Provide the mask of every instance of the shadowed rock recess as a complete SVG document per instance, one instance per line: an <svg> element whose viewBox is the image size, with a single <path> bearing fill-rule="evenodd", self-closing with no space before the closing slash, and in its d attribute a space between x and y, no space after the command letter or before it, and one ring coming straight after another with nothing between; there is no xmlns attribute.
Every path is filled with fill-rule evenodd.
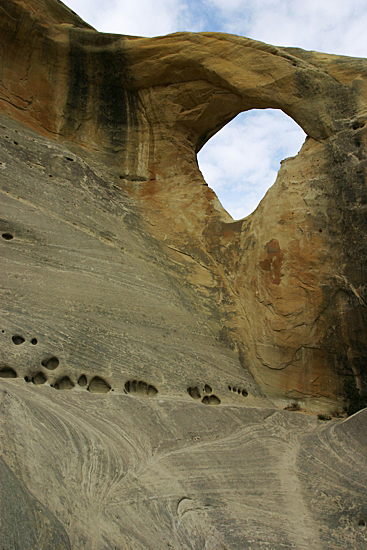
<svg viewBox="0 0 367 550"><path fill-rule="evenodd" d="M366 395L367 326L366 289L367 215L366 157L367 125L367 60L272 46L241 37L217 33L179 33L154 39L98 33L58 0L4 0L0 6L0 144L2 296L0 375L0 548L5 549L239 549L365 549L367 544L367 409L347 418L318 419L343 410L345 381ZM195 156L207 140L239 113L254 108L279 108L294 119L308 135L299 154L282 162L278 177L253 214L234 222L204 181Z"/></svg>

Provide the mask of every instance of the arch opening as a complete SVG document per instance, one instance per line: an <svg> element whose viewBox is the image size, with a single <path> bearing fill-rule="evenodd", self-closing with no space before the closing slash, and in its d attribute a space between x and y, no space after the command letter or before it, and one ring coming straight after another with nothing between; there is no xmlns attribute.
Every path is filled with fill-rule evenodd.
<svg viewBox="0 0 367 550"><path fill-rule="evenodd" d="M278 109L254 109L238 115L211 138L203 147L197 155L199 167L206 182L214 190L223 206L235 220L240 219L250 214L255 210L267 191L275 182L280 166L280 161L297 154L305 140L306 134L294 120Z"/></svg>

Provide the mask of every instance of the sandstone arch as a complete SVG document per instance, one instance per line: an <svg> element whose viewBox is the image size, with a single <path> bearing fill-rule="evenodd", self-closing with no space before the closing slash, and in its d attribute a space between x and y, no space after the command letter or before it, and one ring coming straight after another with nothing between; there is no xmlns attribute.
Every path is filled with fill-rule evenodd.
<svg viewBox="0 0 367 550"><path fill-rule="evenodd" d="M353 375L363 390L367 352L365 287L366 281L365 175L366 61L272 46L244 38L220 33L178 33L164 37L145 38L98 33L64 6L40 0L31 0L24 9L22 2L12 1L2 13L2 40L5 45L5 58L13 61L4 65L1 105L5 112L54 139L68 141L108 165L110 172L120 177L122 186L137 202L155 238L201 262L214 276L225 330L234 336L243 366L250 369L263 391L279 402L292 396L335 400L342 392L343 376ZM235 223L226 215L213 192L204 186L196 161L196 152L218 130L241 111L268 107L281 109L302 127L309 138L296 158L283 164L273 189L253 216ZM34 45L29 47L29 31Z"/></svg>
<svg viewBox="0 0 367 550"><path fill-rule="evenodd" d="M300 414L299 408L324 414L342 410L343 378L354 380L365 391L366 339L366 61L269 46L237 37L213 34L180 34L152 39L100 35L57 0L9 0L0 7L1 64L0 70L0 118L1 234L0 245L7 274L3 281L0 359L1 414L0 435L5 475L0 476L0 513L6 524L0 531L0 547L101 548L181 548L205 547L344 548L366 549L366 409L349 418L320 422L315 415ZM283 162L276 182L253 215L235 222L227 215L197 169L196 151L217 129L238 112L254 105L274 105L293 115L309 136L297 157ZM297 406L278 409L293 401Z"/></svg>

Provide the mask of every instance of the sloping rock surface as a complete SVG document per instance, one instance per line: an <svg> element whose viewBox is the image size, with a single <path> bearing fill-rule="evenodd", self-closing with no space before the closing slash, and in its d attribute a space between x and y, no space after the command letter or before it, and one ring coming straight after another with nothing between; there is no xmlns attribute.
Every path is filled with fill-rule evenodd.
<svg viewBox="0 0 367 550"><path fill-rule="evenodd" d="M334 420L326 424L306 415L272 409L235 406L208 407L182 398L148 399L108 393L107 397L80 391L58 392L48 386L26 386L22 380L3 382L1 443L4 460L19 474L13 485L26 484L28 490L40 500L48 516L57 516L58 522L41 523L30 506L9 507L9 500L22 503L25 498L12 490L0 493L7 511L5 533L12 533L12 538L0 539L4 548L10 549L17 531L15 526L22 517L28 534L17 539L22 548L35 548L30 541L37 536L40 548L68 548L64 529L68 534L71 548L134 548L144 549L167 548L254 549L263 548L363 549L367 542L367 511L366 444L365 437L367 416L365 410L346 420ZM61 541L49 547L49 539Z"/></svg>
<svg viewBox="0 0 367 550"><path fill-rule="evenodd" d="M150 39L97 33L58 1L32 0L26 3L10 0L2 8L1 38L5 48L0 95L3 112L59 143L67 144L86 162L97 162L105 179L120 188L134 203L146 229L166 254L191 267L191 284L210 293L215 309L220 310L222 334L238 352L243 367L250 370L261 390L280 404L297 397L312 407L327 406L342 397L344 376L353 377L360 391L366 391L366 178L366 61L288 48L278 48L236 36L213 33L182 33ZM274 185L253 215L236 222L224 211L213 192L206 185L197 166L196 153L211 136L242 110L267 107L280 108L302 126L308 137L298 156L284 162ZM66 171L60 165L57 177L64 177Z"/></svg>
<svg viewBox="0 0 367 550"><path fill-rule="evenodd" d="M2 299L0 376L1 512L0 546L5 549L62 548L167 548L250 549L264 548L361 549L366 547L366 412L324 423L309 415L276 409L296 399L307 409L322 413L342 409L344 379L354 380L361 393L366 391L366 103L366 61L287 48L278 48L240 37L215 33L183 33L151 39L98 33L57 0L9 0L0 5L0 34L4 52L0 76L0 140ZM298 156L284 161L275 183L252 216L235 222L224 210L198 170L196 154L208 139L242 110L279 107L303 127L308 137Z"/></svg>

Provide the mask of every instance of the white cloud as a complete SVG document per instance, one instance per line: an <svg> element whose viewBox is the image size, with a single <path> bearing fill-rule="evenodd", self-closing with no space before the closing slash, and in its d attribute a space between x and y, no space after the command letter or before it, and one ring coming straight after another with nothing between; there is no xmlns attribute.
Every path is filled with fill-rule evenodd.
<svg viewBox="0 0 367 550"><path fill-rule="evenodd" d="M367 42L366 38L367 20L367 9L365 13L354 19L349 23L344 32L339 34L338 43L334 46L333 52L343 55L348 55L358 57L367 57Z"/></svg>
<svg viewBox="0 0 367 550"><path fill-rule="evenodd" d="M343 0L304 0L300 1L292 0L231 0L228 5L226 0L206 0L214 9L220 11L222 30L278 45L289 46L296 46L302 48L356 56L367 56L367 43L363 29L367 20L367 4L365 0L351 0L347 2Z"/></svg>
<svg viewBox="0 0 367 550"><path fill-rule="evenodd" d="M131 35L152 36L166 34L180 30L197 31L212 30L237 34L281 46L289 46L359 57L367 57L367 0L274 0L137 0L133 2L125 0L66 0L66 4L99 31ZM209 141L200 153L199 162L205 178L211 187L217 192L222 203L234 218L242 217L254 209L270 185L274 182L280 159L296 154L304 138L303 131L282 113L269 110L264 112L254 111L238 117Z"/></svg>
<svg viewBox="0 0 367 550"><path fill-rule="evenodd" d="M133 2L124 0L105 0L103 3L95 0L67 0L65 3L86 21L101 32L142 36L154 36L168 34L176 31L180 16L185 11L186 7L185 3L181 0L134 0Z"/></svg>

